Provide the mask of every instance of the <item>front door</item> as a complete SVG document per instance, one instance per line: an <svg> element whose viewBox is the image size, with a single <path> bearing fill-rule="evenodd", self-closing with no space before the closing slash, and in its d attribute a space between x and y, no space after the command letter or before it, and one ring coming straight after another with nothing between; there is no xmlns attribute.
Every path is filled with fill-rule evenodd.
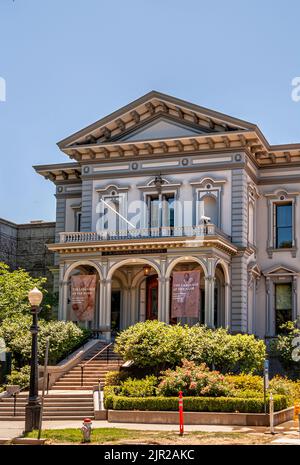
<svg viewBox="0 0 300 465"><path fill-rule="evenodd" d="M120 329L120 312L121 296L121 292L118 290L113 290L111 296L111 330L113 335L115 335Z"/></svg>
<svg viewBox="0 0 300 465"><path fill-rule="evenodd" d="M151 320L158 319L158 279L157 275L155 275L147 278L146 292L147 294L146 307L146 316L147 320Z"/></svg>

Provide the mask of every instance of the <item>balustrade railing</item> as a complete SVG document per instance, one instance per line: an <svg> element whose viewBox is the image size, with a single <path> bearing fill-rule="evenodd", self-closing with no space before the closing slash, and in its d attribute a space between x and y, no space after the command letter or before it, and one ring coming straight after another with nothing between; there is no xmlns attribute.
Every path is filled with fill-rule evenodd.
<svg viewBox="0 0 300 465"><path fill-rule="evenodd" d="M206 225L188 226L178 227L180 226L170 227L166 226L154 228L131 229L121 230L104 230L97 232L60 232L60 243L71 243L94 242L110 240L124 240L150 238L173 237L200 237L218 235L230 240L230 237L217 228L214 224L204 224Z"/></svg>

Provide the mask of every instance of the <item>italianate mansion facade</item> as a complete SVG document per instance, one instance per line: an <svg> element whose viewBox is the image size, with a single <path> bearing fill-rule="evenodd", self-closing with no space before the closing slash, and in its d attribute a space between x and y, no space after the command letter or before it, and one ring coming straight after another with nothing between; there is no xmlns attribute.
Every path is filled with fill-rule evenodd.
<svg viewBox="0 0 300 465"><path fill-rule="evenodd" d="M55 262L51 268L54 276L54 288L59 294L58 319L80 322L78 300L72 303L72 277L93 276L94 300L88 302L90 316L83 324L94 329L104 329L108 340L118 331L141 320L156 319L168 323L206 324L210 327L228 327L229 331L253 334L261 338L275 336L284 322L297 319L300 314L300 182L300 144L271 146L256 125L158 92L153 91L59 142L58 146L66 156L66 163L35 166L36 172L55 184L56 210L55 240L47 248L54 253ZM199 296L193 316L174 317L171 308L175 273L181 271L188 281L190 272L199 271Z"/></svg>

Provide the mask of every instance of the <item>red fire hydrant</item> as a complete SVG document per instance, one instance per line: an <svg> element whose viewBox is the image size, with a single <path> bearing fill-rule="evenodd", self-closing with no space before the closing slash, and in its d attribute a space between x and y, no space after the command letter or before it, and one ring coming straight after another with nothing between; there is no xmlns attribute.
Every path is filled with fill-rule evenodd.
<svg viewBox="0 0 300 465"><path fill-rule="evenodd" d="M91 441L90 436L91 438L92 422L90 418L85 418L83 421L83 423L81 429L83 436L83 442L86 443L90 442Z"/></svg>
<svg viewBox="0 0 300 465"><path fill-rule="evenodd" d="M180 436L182 436L184 432L184 426L183 409L183 395L181 390L179 393L179 416L180 432Z"/></svg>

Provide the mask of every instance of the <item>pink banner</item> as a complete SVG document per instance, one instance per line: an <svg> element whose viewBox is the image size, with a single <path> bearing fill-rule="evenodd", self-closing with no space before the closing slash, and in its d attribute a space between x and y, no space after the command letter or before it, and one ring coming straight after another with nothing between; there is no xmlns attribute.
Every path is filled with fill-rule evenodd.
<svg viewBox="0 0 300 465"><path fill-rule="evenodd" d="M200 271L180 271L176 272L173 272L172 291L172 304L171 317L173 318L188 317L199 318L200 286Z"/></svg>
<svg viewBox="0 0 300 465"><path fill-rule="evenodd" d="M79 321L89 321L93 320L95 307L96 283L96 275L81 275L77 276L71 276L71 301L72 309Z"/></svg>

